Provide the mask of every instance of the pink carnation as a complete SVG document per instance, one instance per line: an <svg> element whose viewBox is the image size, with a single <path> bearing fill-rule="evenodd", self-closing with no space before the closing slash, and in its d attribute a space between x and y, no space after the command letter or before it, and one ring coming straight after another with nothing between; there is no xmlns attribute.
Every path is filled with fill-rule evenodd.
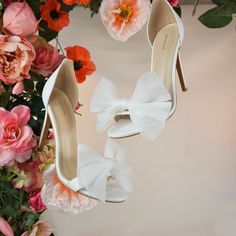
<svg viewBox="0 0 236 236"><path fill-rule="evenodd" d="M25 79L30 79L29 72L32 62L35 58L35 51L31 43L25 39L18 37L19 36L0 35L0 80L1 80L6 84L14 84Z"/></svg>
<svg viewBox="0 0 236 236"><path fill-rule="evenodd" d="M36 144L36 140L33 137L33 132L31 128L27 124L30 118L30 110L28 107L21 105L14 107L10 112L3 108L0 108L0 166L6 165L10 163L15 160L19 162L23 162L27 160L31 157L32 149Z"/></svg>
<svg viewBox="0 0 236 236"><path fill-rule="evenodd" d="M37 189L29 195L29 198L30 208L35 211L40 212L46 209L46 206L43 204L41 196L41 189Z"/></svg>

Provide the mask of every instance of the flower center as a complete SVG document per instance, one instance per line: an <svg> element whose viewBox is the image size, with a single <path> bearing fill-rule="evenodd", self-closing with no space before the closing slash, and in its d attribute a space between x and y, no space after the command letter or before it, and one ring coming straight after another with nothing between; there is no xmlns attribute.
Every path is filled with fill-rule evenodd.
<svg viewBox="0 0 236 236"><path fill-rule="evenodd" d="M74 69L75 71L79 71L83 66L82 62L79 60L78 61L74 61Z"/></svg>
<svg viewBox="0 0 236 236"><path fill-rule="evenodd" d="M59 18L60 14L55 10L52 10L50 13L51 18L54 20L60 19Z"/></svg>
<svg viewBox="0 0 236 236"><path fill-rule="evenodd" d="M8 125L10 126L5 127L4 132L5 130L4 134L4 138L9 141L13 141L13 140L17 139L20 134L21 130L20 132L20 129L19 129L13 125Z"/></svg>
<svg viewBox="0 0 236 236"><path fill-rule="evenodd" d="M133 11L131 7L125 4L121 4L119 8L120 12L119 17L120 20L124 20L128 21L129 20L131 16Z"/></svg>

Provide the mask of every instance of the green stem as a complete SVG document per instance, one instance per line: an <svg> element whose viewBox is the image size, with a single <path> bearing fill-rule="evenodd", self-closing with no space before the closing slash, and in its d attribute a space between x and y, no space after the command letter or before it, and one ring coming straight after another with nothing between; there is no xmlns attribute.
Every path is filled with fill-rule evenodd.
<svg viewBox="0 0 236 236"><path fill-rule="evenodd" d="M59 37L57 35L56 40L56 45L58 49L58 45L60 49L64 57L65 55L63 49L59 41Z"/></svg>

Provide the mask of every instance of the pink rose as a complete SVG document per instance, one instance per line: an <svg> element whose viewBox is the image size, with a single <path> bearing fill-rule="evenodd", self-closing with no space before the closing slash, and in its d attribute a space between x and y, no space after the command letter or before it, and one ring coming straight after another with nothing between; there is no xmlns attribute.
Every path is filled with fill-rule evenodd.
<svg viewBox="0 0 236 236"><path fill-rule="evenodd" d="M0 233L3 233L3 235L8 236L14 236L11 226L8 224L8 222L1 217L0 218Z"/></svg>
<svg viewBox="0 0 236 236"><path fill-rule="evenodd" d="M14 107L10 112L3 108L0 108L0 166L6 165L14 160L15 160L21 163L27 160L31 157L32 149L36 144L36 140L33 137L33 132L31 128L27 124L30 118L30 110L28 107L21 105Z"/></svg>
<svg viewBox="0 0 236 236"><path fill-rule="evenodd" d="M9 33L15 35L22 37L29 36L27 35L33 34L37 31L38 27L38 23L32 10L28 4L24 1L25 2L14 2L9 5L6 9L3 15L3 31L9 34Z"/></svg>
<svg viewBox="0 0 236 236"><path fill-rule="evenodd" d="M36 52L36 59L33 61L32 70L45 77L50 76L59 65L61 62L63 58L63 56L59 54L58 50L54 47L48 44L43 44L35 48Z"/></svg>
<svg viewBox="0 0 236 236"><path fill-rule="evenodd" d="M168 0L168 1L171 5L171 6L175 7L178 6L180 1L178 0Z"/></svg>
<svg viewBox="0 0 236 236"><path fill-rule="evenodd" d="M46 209L46 206L43 204L41 196L41 189L37 189L29 195L29 198L30 208L35 211L40 212Z"/></svg>
<svg viewBox="0 0 236 236"><path fill-rule="evenodd" d="M14 84L25 79L30 79L29 72L32 62L35 58L35 51L31 43L25 39L18 37L19 36L0 35L0 79L6 84Z"/></svg>
<svg viewBox="0 0 236 236"><path fill-rule="evenodd" d="M32 231L28 231L24 232L21 236L48 236L52 234L50 233L52 233L54 229L53 228L49 223L41 221L38 221L37 223L33 225L33 227Z"/></svg>

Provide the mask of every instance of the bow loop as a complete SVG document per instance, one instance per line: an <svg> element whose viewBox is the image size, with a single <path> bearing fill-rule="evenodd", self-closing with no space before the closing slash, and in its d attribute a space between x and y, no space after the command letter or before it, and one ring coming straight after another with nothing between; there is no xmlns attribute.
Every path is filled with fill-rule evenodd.
<svg viewBox="0 0 236 236"><path fill-rule="evenodd" d="M117 114L128 109L128 101L125 99L121 99L119 98L115 87L113 83L105 78L101 78L100 82L95 90L90 106L91 112L98 113L97 118L97 129L98 131L102 131L108 128L111 123L116 115Z"/></svg>
<svg viewBox="0 0 236 236"><path fill-rule="evenodd" d="M152 72L148 72L142 75L138 81L132 97L128 100L119 98L114 85L112 82L106 79L102 78L96 89L91 102L91 111L97 113L97 128L99 132L109 127L116 116L125 112L129 114L131 121L138 131L150 139L155 139L163 128L168 117L172 106L171 97L160 76Z"/></svg>
<svg viewBox="0 0 236 236"><path fill-rule="evenodd" d="M113 141L109 140L106 145L105 149L105 153L104 157L100 156L99 154L95 152L89 147L85 145L78 145L78 178L81 183L84 187L90 194L96 198L102 200L100 201L105 201L106 197L106 192L107 182L109 177L114 177L116 180L124 190L129 192L131 190L131 186L129 178L129 172L128 168L125 164L125 159L124 153L120 146L113 143Z"/></svg>

